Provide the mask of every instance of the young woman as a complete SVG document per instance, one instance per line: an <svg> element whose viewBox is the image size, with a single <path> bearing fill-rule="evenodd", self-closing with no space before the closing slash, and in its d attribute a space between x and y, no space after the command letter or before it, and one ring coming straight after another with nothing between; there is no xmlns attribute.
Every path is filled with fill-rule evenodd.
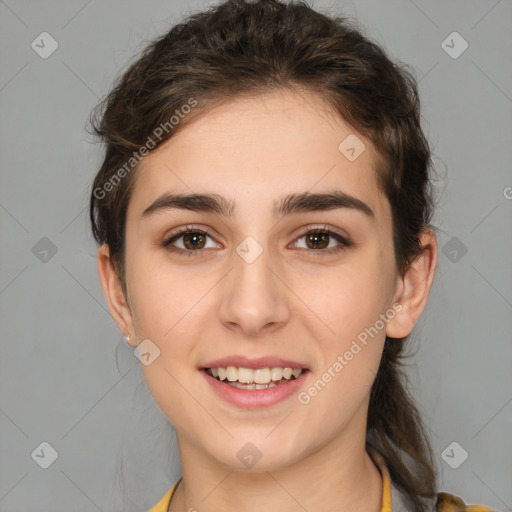
<svg viewBox="0 0 512 512"><path fill-rule="evenodd" d="M176 428L183 475L151 511L261 511L370 512L490 510L482 506L467 506L457 496L439 492L431 447L400 367L402 350L427 301L437 262L436 236L430 223L433 209L430 150L420 125L420 110L414 78L344 19L324 16L302 3L286 4L273 0L232 0L193 16L150 44L120 79L93 120L95 131L106 144L106 156L92 186L90 216L98 250L99 275L113 319L141 360L145 379L155 401Z"/></svg>

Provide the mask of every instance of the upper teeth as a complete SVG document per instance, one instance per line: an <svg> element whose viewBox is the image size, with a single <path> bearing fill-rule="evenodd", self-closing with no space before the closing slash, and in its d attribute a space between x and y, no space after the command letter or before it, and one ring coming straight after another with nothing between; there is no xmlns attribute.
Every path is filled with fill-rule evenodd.
<svg viewBox="0 0 512 512"><path fill-rule="evenodd" d="M272 381L279 381L283 378L289 380L293 377L298 378L304 370L300 369L294 369L287 367L286 368L278 367L254 369L239 367L229 366L225 368L223 367L206 369L208 373L217 378L218 377L221 381L226 379L231 382L264 384L268 384Z"/></svg>

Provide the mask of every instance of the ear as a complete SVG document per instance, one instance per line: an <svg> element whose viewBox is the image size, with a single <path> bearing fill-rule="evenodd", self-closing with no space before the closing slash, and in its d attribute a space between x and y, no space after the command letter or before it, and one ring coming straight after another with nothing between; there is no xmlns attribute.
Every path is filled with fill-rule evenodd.
<svg viewBox="0 0 512 512"><path fill-rule="evenodd" d="M100 280L111 315L117 326L124 336L131 336L131 340L129 344L135 347L136 343L134 339L133 319L129 308L126 301L120 280L116 272L110 256L109 245L103 244L98 250L98 271Z"/></svg>
<svg viewBox="0 0 512 512"><path fill-rule="evenodd" d="M437 263L437 243L435 235L430 229L424 229L420 235L420 241L422 248L422 252L406 271L405 275L400 278L393 304L399 302L403 308L387 323L386 335L393 338L403 338L409 335L412 331L417 321L425 308L434 277Z"/></svg>

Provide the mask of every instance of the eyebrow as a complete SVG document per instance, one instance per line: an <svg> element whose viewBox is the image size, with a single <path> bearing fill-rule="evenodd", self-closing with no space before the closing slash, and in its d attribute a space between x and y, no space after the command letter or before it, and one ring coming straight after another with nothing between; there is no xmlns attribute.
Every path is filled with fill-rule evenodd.
<svg viewBox="0 0 512 512"><path fill-rule="evenodd" d="M344 192L337 190L332 192L322 193L311 193L307 192L290 194L274 202L272 213L275 218L296 213L322 211L327 211L337 209L353 209L361 212L374 220L375 215L372 209L361 200ZM159 197L149 206L143 212L141 216L143 218L172 209L180 209L198 212L215 213L231 218L236 212L236 202L218 194L210 193L176 194L167 193Z"/></svg>

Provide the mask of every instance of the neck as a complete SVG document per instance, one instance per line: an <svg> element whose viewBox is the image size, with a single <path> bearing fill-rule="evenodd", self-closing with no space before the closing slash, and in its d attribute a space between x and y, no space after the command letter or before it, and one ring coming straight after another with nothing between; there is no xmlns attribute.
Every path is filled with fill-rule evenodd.
<svg viewBox="0 0 512 512"><path fill-rule="evenodd" d="M354 439L354 432L345 432L346 435L334 439L319 450L283 469L270 471L241 471L228 469L207 455L184 437L178 434L178 443L181 457L183 478L171 502L169 512L185 512L189 511L212 512L220 510L227 512L259 512L263 510L278 510L282 512L295 512L299 510L349 512L380 512L382 503L382 478L378 469L365 449L365 436Z"/></svg>

